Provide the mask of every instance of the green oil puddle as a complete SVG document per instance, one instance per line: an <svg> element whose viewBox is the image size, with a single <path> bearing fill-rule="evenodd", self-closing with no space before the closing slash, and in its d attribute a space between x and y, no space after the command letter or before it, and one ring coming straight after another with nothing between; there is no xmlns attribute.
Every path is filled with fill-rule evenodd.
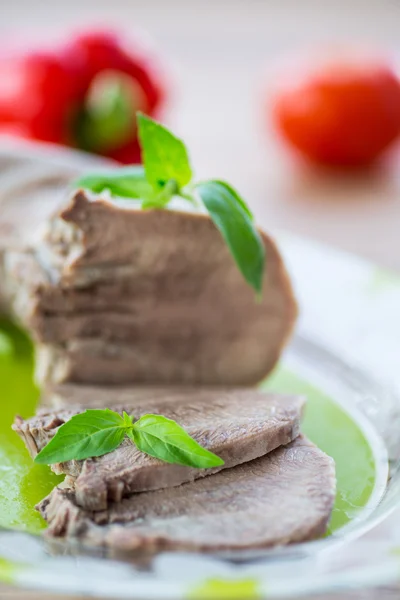
<svg viewBox="0 0 400 600"><path fill-rule="evenodd" d="M10 323L2 321L0 325L0 333L2 341L0 348L0 467L0 526L15 528L27 531L36 532L45 526L43 520L34 509L35 504L45 497L62 478L54 476L47 466L34 465L22 441L10 428L16 414L26 417L34 413L39 394L32 380L33 356L31 344L24 334ZM5 338L11 343L5 344Z"/></svg>
<svg viewBox="0 0 400 600"><path fill-rule="evenodd" d="M354 420L333 400L316 387L281 367L262 385L262 388L284 393L305 395L307 399L305 414L302 427L302 431L320 448L335 460L337 483L337 496L328 531L328 535L344 525L360 514L361 509L367 504L375 485L376 477L376 467L373 452L369 443L364 434Z"/></svg>
<svg viewBox="0 0 400 600"><path fill-rule="evenodd" d="M34 465L22 441L10 428L16 414L27 418L34 413L39 393L32 380L33 357L31 344L24 334L9 322L3 321L0 325L0 403L1 408L0 427L0 526L9 527L32 532L39 532L45 525L38 513L34 509L35 504L45 497L62 478L54 476L47 466ZM321 449L334 458L336 465L338 494L330 526L330 533L342 526L355 517L367 503L373 489L376 475L373 453L368 442L355 422L331 399L317 389L287 370L280 368L262 387L288 393L305 394L308 399L303 430Z"/></svg>

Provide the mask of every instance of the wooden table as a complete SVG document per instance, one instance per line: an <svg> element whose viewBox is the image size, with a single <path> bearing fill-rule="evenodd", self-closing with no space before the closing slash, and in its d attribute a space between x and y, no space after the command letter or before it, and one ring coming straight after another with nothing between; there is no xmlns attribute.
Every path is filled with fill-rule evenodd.
<svg viewBox="0 0 400 600"><path fill-rule="evenodd" d="M171 64L174 83L169 121L188 143L198 176L216 176L227 179L241 191L264 226L270 230L283 229L311 237L360 254L389 267L400 270L400 184L396 169L397 158L384 170L359 176L343 176L315 173L292 163L284 153L267 123L266 94L281 78L280 64L286 59L291 60L304 51L332 42L358 42L380 46L396 54L399 42L400 4L394 0L263 0L71 0L63 3L51 0L15 0L0 3L0 31L4 36L13 28L33 29L36 36L42 30L56 37L61 27L95 23L113 23L126 28L127 32L136 27L144 27L157 39L166 61ZM1 589L1 598L45 600L45 596L24 594ZM391 598L382 592L375 597Z"/></svg>

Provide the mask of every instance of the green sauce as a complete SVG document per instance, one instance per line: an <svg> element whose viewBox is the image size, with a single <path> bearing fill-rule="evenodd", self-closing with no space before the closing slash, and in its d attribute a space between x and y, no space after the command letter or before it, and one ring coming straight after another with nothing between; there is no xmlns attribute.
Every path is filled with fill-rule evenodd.
<svg viewBox="0 0 400 600"><path fill-rule="evenodd" d="M3 321L0 325L0 403L1 409L0 432L0 526L35 532L44 528L45 524L34 508L35 504L45 497L62 478L54 476L47 466L34 465L22 441L10 428L15 416L19 414L25 418L34 414L39 394L32 380L33 356L31 344L24 334L9 322ZM353 519L367 503L374 488L376 472L373 452L361 429L341 407L319 390L287 370L280 368L263 384L264 388L288 393L305 394L308 399L303 430L321 449L334 458L336 464L338 493L330 527L330 533Z"/></svg>
<svg viewBox="0 0 400 600"><path fill-rule="evenodd" d="M35 504L45 497L62 478L54 476L47 466L34 465L22 441L10 428L16 414L26 417L33 415L40 394L32 381L33 361L32 346L24 334L10 323L1 321L0 331L9 337L11 344L11 352L3 342L0 347L0 464L0 526L9 527L32 532L36 532L44 528L45 524L34 508Z"/></svg>
<svg viewBox="0 0 400 600"><path fill-rule="evenodd" d="M329 527L328 534L338 529L360 514L361 510L365 507L374 489L377 474L373 451L368 441L360 428L348 413L343 410L335 401L327 396L323 392L280 366L262 385L262 388L284 393L302 394L306 396L307 401L302 430L315 444L335 460L337 483L337 493L335 505Z"/></svg>

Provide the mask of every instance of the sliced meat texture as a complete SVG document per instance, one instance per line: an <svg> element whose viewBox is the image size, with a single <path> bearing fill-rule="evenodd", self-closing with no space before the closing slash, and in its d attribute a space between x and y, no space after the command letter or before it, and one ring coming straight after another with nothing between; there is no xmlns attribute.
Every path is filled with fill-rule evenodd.
<svg viewBox="0 0 400 600"><path fill-rule="evenodd" d="M92 197L81 191L73 195L67 206L48 222L46 234L33 250L7 253L5 264L7 288L15 314L31 332L38 346L37 378L41 384L70 382L90 384L215 385L248 386L256 384L271 371L291 333L298 312L289 279L280 254L270 237L261 232L266 254L262 300L258 301L252 288L245 282L224 241L208 215L174 210L139 210L131 202L117 203L98 196Z"/></svg>
<svg viewBox="0 0 400 600"><path fill-rule="evenodd" d="M3 258L6 252L12 249L20 249L36 244L40 238L41 227L51 216L57 208L65 204L65 190L71 179L76 178L80 172L76 165L62 164L56 160L52 163L40 156L36 145L32 145L32 149L26 145L18 149L8 143L0 148L0 313L8 313L10 308L7 299L7 291L3 289L4 278L3 273Z"/></svg>
<svg viewBox="0 0 400 600"><path fill-rule="evenodd" d="M121 446L114 451L103 456L82 461L74 461L53 465L53 471L73 477L76 503L87 510L100 511L107 509L110 503L117 503L131 493L177 486L257 458L296 438L299 434L300 424L304 402L302 398L263 393L253 389L240 389L228 391L196 389L189 394L182 391L171 393L165 392L163 398L132 401L128 404L119 407L119 412L125 411L137 418L145 414L161 414L176 421L201 445L221 457L226 462L223 466L210 469L200 469L163 462L139 451L129 439L124 440ZM61 410L54 412L45 412L27 421L17 418L14 428L24 441L33 456L47 444L61 425L74 415L83 410Z"/></svg>
<svg viewBox="0 0 400 600"><path fill-rule="evenodd" d="M96 513L83 510L78 504L73 490L57 488L37 507L49 525L48 536L74 538L83 543L107 548L110 553L129 552L151 553L167 550L177 550L209 552L266 548L314 539L325 532L331 513L335 496L335 479L334 462L308 440L300 435L295 441L255 460L178 487L133 495L118 503L111 503L106 511Z"/></svg>

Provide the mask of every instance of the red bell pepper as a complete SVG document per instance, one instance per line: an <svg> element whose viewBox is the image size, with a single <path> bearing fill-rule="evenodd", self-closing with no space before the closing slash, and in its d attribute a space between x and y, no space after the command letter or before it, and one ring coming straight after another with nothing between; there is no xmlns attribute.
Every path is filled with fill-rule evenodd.
<svg viewBox="0 0 400 600"><path fill-rule="evenodd" d="M107 156L125 163L140 162L140 154L136 126L136 114L138 110L152 116L158 116L165 99L165 89L157 59L138 44L127 47L116 33L105 31L82 33L52 51L27 52L14 56L0 58L0 131L35 139L79 148Z"/></svg>

